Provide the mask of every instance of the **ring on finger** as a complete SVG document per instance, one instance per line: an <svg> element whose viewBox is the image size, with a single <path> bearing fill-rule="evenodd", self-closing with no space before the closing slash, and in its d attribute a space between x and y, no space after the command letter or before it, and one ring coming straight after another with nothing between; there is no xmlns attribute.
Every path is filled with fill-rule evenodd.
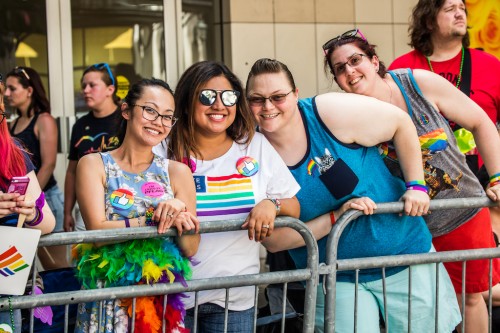
<svg viewBox="0 0 500 333"><path fill-rule="evenodd" d="M173 218L174 215L171 213L167 213L167 215L168 217Z"/></svg>
<svg viewBox="0 0 500 333"><path fill-rule="evenodd" d="M271 227L268 225L262 225L262 228L264 229L268 229Z"/></svg>

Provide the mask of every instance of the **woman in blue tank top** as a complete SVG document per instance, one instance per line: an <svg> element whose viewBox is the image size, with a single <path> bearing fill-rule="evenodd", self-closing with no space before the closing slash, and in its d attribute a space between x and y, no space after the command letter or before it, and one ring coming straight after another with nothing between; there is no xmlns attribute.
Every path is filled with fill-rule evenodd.
<svg viewBox="0 0 500 333"><path fill-rule="evenodd" d="M475 154L480 153L491 176L490 185L486 193L491 199L500 203L500 139L494 124L480 107L457 88L465 84L465 68L463 80L455 88L450 82L439 75L426 70L399 69L387 72L384 64L378 57L374 47L354 29L343 37L326 44L325 55L325 69L329 69L335 80L344 91L365 95L389 102L409 114L419 136L422 154L425 180L430 189L429 194L431 198L444 199L478 197L485 196L482 186L469 167L464 154L469 151ZM438 251L496 248L492 233L492 226L489 209L484 207L433 211L424 217L433 237L433 244ZM459 303L462 304L462 283L465 283L465 331L488 332L488 318L487 307L481 293L488 291L490 283L489 260L473 260L466 263L466 274L463 280L463 262L448 262L444 264L452 280ZM384 144L384 161L394 175L400 175L399 164L391 144ZM496 286L500 280L500 260L496 259L492 261L491 284Z"/></svg>
<svg viewBox="0 0 500 333"><path fill-rule="evenodd" d="M376 100L348 94L330 93L300 100L292 75L286 66L277 60L260 59L252 66L246 86L249 103L263 133L282 157L301 187L297 197L301 205L300 219L308 224L317 238L321 262L325 261L326 247L325 226L349 208L363 210L365 214L347 226L342 234L338 248L338 259L422 253L432 251L431 236L422 217L428 210L429 199L425 186L421 186L424 177L416 132L409 117L391 105ZM411 328L419 332L433 331L435 292L435 265L419 265L412 268L412 290L419 290L412 294L412 307ZM359 271L358 307L358 331L363 332L379 332L379 311L384 311L382 274L380 268ZM408 329L408 267L386 268L388 327L396 333ZM345 271L337 274L336 315L336 332L352 332L354 324L354 303L355 271ZM451 331L461 319L449 279L441 266L439 299L440 309L439 332ZM268 240L275 245L273 250L288 249L297 267L305 267L306 249L299 246L294 232L280 228ZM400 149L402 169L407 183L391 175L375 145L392 139ZM376 207L375 202L392 202L403 200L405 214L370 215ZM316 310L316 331L322 331L324 314L324 295L320 286Z"/></svg>

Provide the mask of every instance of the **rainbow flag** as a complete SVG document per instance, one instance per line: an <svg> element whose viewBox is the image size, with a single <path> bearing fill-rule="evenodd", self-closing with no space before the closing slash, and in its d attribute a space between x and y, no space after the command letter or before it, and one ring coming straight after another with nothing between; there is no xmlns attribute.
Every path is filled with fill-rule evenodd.
<svg viewBox="0 0 500 333"><path fill-rule="evenodd" d="M22 270L24 270L30 266L23 260L23 256L20 254L14 245L4 252L0 254L0 274L6 277L11 276Z"/></svg>
<svg viewBox="0 0 500 333"><path fill-rule="evenodd" d="M315 177L320 175L319 167L316 162L312 159L308 162L307 169L307 171L308 175Z"/></svg>
<svg viewBox="0 0 500 333"><path fill-rule="evenodd" d="M240 174L231 174L233 175L213 177L214 176L202 177L205 184L201 184L204 191L197 192L197 216L204 217L224 216L233 215L248 214L255 205L255 201L251 177L247 177ZM243 216L233 216L230 218L239 218Z"/></svg>
<svg viewBox="0 0 500 333"><path fill-rule="evenodd" d="M443 128L440 128L428 133L419 136L420 144L422 149L429 149L431 153L436 153L434 152L445 150L448 144L447 141L447 136Z"/></svg>

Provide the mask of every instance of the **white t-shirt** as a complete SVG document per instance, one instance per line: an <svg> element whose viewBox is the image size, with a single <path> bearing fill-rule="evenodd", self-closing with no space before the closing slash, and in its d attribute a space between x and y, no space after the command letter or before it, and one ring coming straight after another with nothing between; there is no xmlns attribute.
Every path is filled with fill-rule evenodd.
<svg viewBox="0 0 500 333"><path fill-rule="evenodd" d="M244 219L255 205L267 197L283 199L292 197L299 191L300 187L276 151L262 134L256 133L251 143L247 146L234 143L224 155L216 159L209 161L195 160L196 168L194 175L197 192L197 214L200 222L239 219ZM258 273L260 268L259 253L260 243L249 240L247 230L238 231L202 234L198 251L194 258L199 263L193 267L193 279L198 279ZM254 287L235 288L229 289L229 309L239 311L251 308L254 304ZM198 294L198 304L211 303L225 307L225 289L201 291ZM242 173L251 174L258 171L249 177L240 173L237 168L237 162L243 157L249 157L244 164L242 160L240 165L246 167ZM189 293L189 298L183 299L187 309L194 307L194 293Z"/></svg>

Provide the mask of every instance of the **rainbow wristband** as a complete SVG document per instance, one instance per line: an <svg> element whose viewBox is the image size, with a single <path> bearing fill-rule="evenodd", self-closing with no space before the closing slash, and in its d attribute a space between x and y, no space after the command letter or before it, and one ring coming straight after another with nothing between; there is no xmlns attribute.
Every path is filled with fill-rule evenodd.
<svg viewBox="0 0 500 333"><path fill-rule="evenodd" d="M497 173L489 177L490 181L490 182L498 180L500 180L500 173Z"/></svg>
<svg viewBox="0 0 500 333"><path fill-rule="evenodd" d="M497 181L491 181L489 184L489 186L490 188L499 184L500 184L500 180L495 180Z"/></svg>
<svg viewBox="0 0 500 333"><path fill-rule="evenodd" d="M427 193L428 193L428 189L429 190L427 186L423 185L412 185L414 186L409 186L405 189L408 190L414 190L421 191Z"/></svg>
<svg viewBox="0 0 500 333"><path fill-rule="evenodd" d="M409 187L417 185L426 186L426 184L425 180L413 180L415 181L410 181L405 183L406 187Z"/></svg>
<svg viewBox="0 0 500 333"><path fill-rule="evenodd" d="M157 224L153 221L154 209L153 207L149 207L146 211L145 216L145 225L148 226L154 226Z"/></svg>

